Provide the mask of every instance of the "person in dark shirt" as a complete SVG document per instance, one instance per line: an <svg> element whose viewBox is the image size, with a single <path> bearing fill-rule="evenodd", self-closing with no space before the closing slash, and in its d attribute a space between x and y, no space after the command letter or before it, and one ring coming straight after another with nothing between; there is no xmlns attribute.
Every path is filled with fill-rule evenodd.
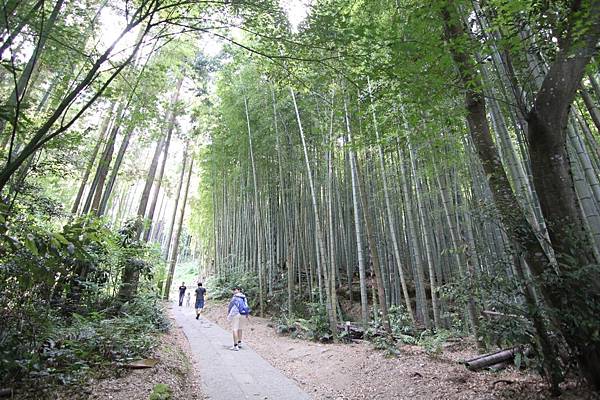
<svg viewBox="0 0 600 400"><path fill-rule="evenodd" d="M196 301L195 305L196 313L196 319L198 319L200 314L202 311L204 307L204 300L206 292L206 289L202 287L202 283L200 282L199 281L197 289L195 290L196 296Z"/></svg>
<svg viewBox="0 0 600 400"><path fill-rule="evenodd" d="M179 288L179 306L181 307L183 303L185 293L186 289L185 282L182 282L182 284Z"/></svg>

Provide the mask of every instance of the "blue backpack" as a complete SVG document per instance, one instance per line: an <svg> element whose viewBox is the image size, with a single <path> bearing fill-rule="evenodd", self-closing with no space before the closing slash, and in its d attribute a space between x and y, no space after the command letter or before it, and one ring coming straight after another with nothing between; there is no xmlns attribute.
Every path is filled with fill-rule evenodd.
<svg viewBox="0 0 600 400"><path fill-rule="evenodd" d="M249 315L251 311L251 310L249 307L245 298L238 298L236 304L237 302L237 305L240 315Z"/></svg>

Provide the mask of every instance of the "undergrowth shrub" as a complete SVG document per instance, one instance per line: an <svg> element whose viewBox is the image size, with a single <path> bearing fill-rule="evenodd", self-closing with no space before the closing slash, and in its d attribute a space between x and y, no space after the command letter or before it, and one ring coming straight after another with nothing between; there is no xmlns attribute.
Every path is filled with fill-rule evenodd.
<svg viewBox="0 0 600 400"><path fill-rule="evenodd" d="M385 356L389 358L394 357L399 355L399 351L393 339L387 336L377 336L370 339L373 344L374 349L381 351L383 351Z"/></svg>
<svg viewBox="0 0 600 400"><path fill-rule="evenodd" d="M93 370L97 371L106 366L119 364L148 355L157 343L157 333L166 331L170 325L161 307L157 297L149 294L143 294L124 306L115 316L105 312L91 312L85 315L74 314L67 320L52 313L47 319L46 330L40 334L39 343L35 347L28 343L20 348L4 348L0 362L0 367L5 374L2 380L11 380L42 378L49 383L69 384L77 381Z"/></svg>
<svg viewBox="0 0 600 400"><path fill-rule="evenodd" d="M325 306L318 303L308 303L307 306L309 314L309 319L302 318L296 319L302 331L299 335L308 339L311 340L326 342L332 340L332 333L329 327L329 323L327 313Z"/></svg>
<svg viewBox="0 0 600 400"><path fill-rule="evenodd" d="M328 342L333 339L332 333L329 327L329 322L325 306L318 303L305 303L306 307L306 314L302 317L298 317L294 315L290 317L286 314L281 314L274 319L277 332L281 334L290 334L291 336L314 341Z"/></svg>
<svg viewBox="0 0 600 400"><path fill-rule="evenodd" d="M496 275L480 274L477 291L482 294L478 296L487 300L483 303L478 305L481 309L489 311L495 314L481 314L477 316L478 330L479 335L478 340L489 348L504 348L519 345L534 345L533 325L526 318L526 306L523 299L515 299L514 293L519 293L521 289L516 280L502 274ZM467 278L457 279L443 286L440 291L441 297L444 303L452 306L444 314L453 336L466 336L472 334L465 323L464 312L464 305L475 295L470 291ZM511 268L499 260L493 268Z"/></svg>
<svg viewBox="0 0 600 400"><path fill-rule="evenodd" d="M0 322L0 386L29 382L31 386L56 383L68 384L77 381L103 366L119 364L148 354L155 344L156 334L167 329L169 324L165 317L158 297L151 288L152 272L159 258L152 248L143 244L126 244L122 233L108 228L102 219L86 217L73 220L61 227L56 227L50 218L30 213L17 213L8 221L0 204ZM145 266L137 296L123 305L116 296L120 281L120 269L131 260L137 260Z"/></svg>
<svg viewBox="0 0 600 400"><path fill-rule="evenodd" d="M152 391L148 399L149 400L170 400L172 397L172 390L169 385L160 383L154 386Z"/></svg>
<svg viewBox="0 0 600 400"><path fill-rule="evenodd" d="M388 309L388 314L393 336L398 339L407 344L414 344L414 337L416 332L409 315L404 305L393 305Z"/></svg>
<svg viewBox="0 0 600 400"><path fill-rule="evenodd" d="M215 276L207 278L205 285L205 287L210 288L209 295L212 299L221 300L230 299L232 296L232 289L236 286L241 287L248 300L249 305L252 310L256 310L257 308L259 298L258 297L259 292L258 287L258 278L256 274L248 273L233 273L227 276Z"/></svg>
<svg viewBox="0 0 600 400"><path fill-rule="evenodd" d="M443 352L443 346L446 342L451 336L451 332L447 330L441 329L434 332L427 330L422 332L418 340L417 344L423 348L425 352L431 355L437 356Z"/></svg>

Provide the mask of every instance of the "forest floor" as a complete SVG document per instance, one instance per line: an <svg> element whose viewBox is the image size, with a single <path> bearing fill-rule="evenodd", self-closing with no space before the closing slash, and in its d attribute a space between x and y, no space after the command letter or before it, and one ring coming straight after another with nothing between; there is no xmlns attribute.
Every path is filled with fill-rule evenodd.
<svg viewBox="0 0 600 400"><path fill-rule="evenodd" d="M244 335L244 341L261 356L297 383L306 392L315 399L351 400L368 399L452 400L467 399L479 400L498 399L549 399L550 395L542 379L533 372L522 372L511 368L498 372L470 372L459 361L477 356L477 352L460 343L449 343L438 356L428 355L421 347L404 345L399 347L399 357L387 358L384 352L375 350L370 342L360 341L350 344L324 344L278 335L272 327L272 322L266 318L251 317ZM209 302L203 316L228 330L225 302ZM565 392L559 399L590 399L597 398L572 383L565 388Z"/></svg>
<svg viewBox="0 0 600 400"><path fill-rule="evenodd" d="M200 382L200 377L194 369L191 357L190 344L180 328L174 323L170 330L160 337L160 341L150 358L160 361L153 368L126 370L118 377L102 379L92 383L89 387L89 395L84 398L98 400L115 400L148 399L155 385L160 384L168 385L171 390L171 399L199 400L203 399Z"/></svg>
<svg viewBox="0 0 600 400"><path fill-rule="evenodd" d="M113 368L109 371L96 371L102 377L77 384L62 386L41 386L33 382L25 387L17 389L11 398L21 400L77 400L81 399L108 400L147 400L157 384L166 384L171 390L172 398L191 400L203 400L200 387L200 378L194 370L190 354L190 345L180 328L174 325L169 331L158 338L158 344L149 358L159 360L153 368L141 369L135 369Z"/></svg>

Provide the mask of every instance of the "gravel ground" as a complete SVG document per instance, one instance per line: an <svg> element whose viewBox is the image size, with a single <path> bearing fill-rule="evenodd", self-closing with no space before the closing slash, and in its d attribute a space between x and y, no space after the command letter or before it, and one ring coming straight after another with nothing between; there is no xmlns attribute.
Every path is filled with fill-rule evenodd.
<svg viewBox="0 0 600 400"><path fill-rule="evenodd" d="M542 379L534 374L510 369L499 372L469 372L459 361L478 355L475 351L467 349L459 343L448 344L441 355L434 357L427 354L418 346L401 346L399 357L387 358L383 352L375 350L369 342L363 341L351 344L323 344L277 335L267 319L251 317L243 338L255 351L290 378L294 380L315 399L371 399L450 400L469 399L478 400L501 399L546 399L551 398ZM226 318L226 303L208 303L204 316L228 329ZM559 399L597 399L572 383L566 386L566 391Z"/></svg>

